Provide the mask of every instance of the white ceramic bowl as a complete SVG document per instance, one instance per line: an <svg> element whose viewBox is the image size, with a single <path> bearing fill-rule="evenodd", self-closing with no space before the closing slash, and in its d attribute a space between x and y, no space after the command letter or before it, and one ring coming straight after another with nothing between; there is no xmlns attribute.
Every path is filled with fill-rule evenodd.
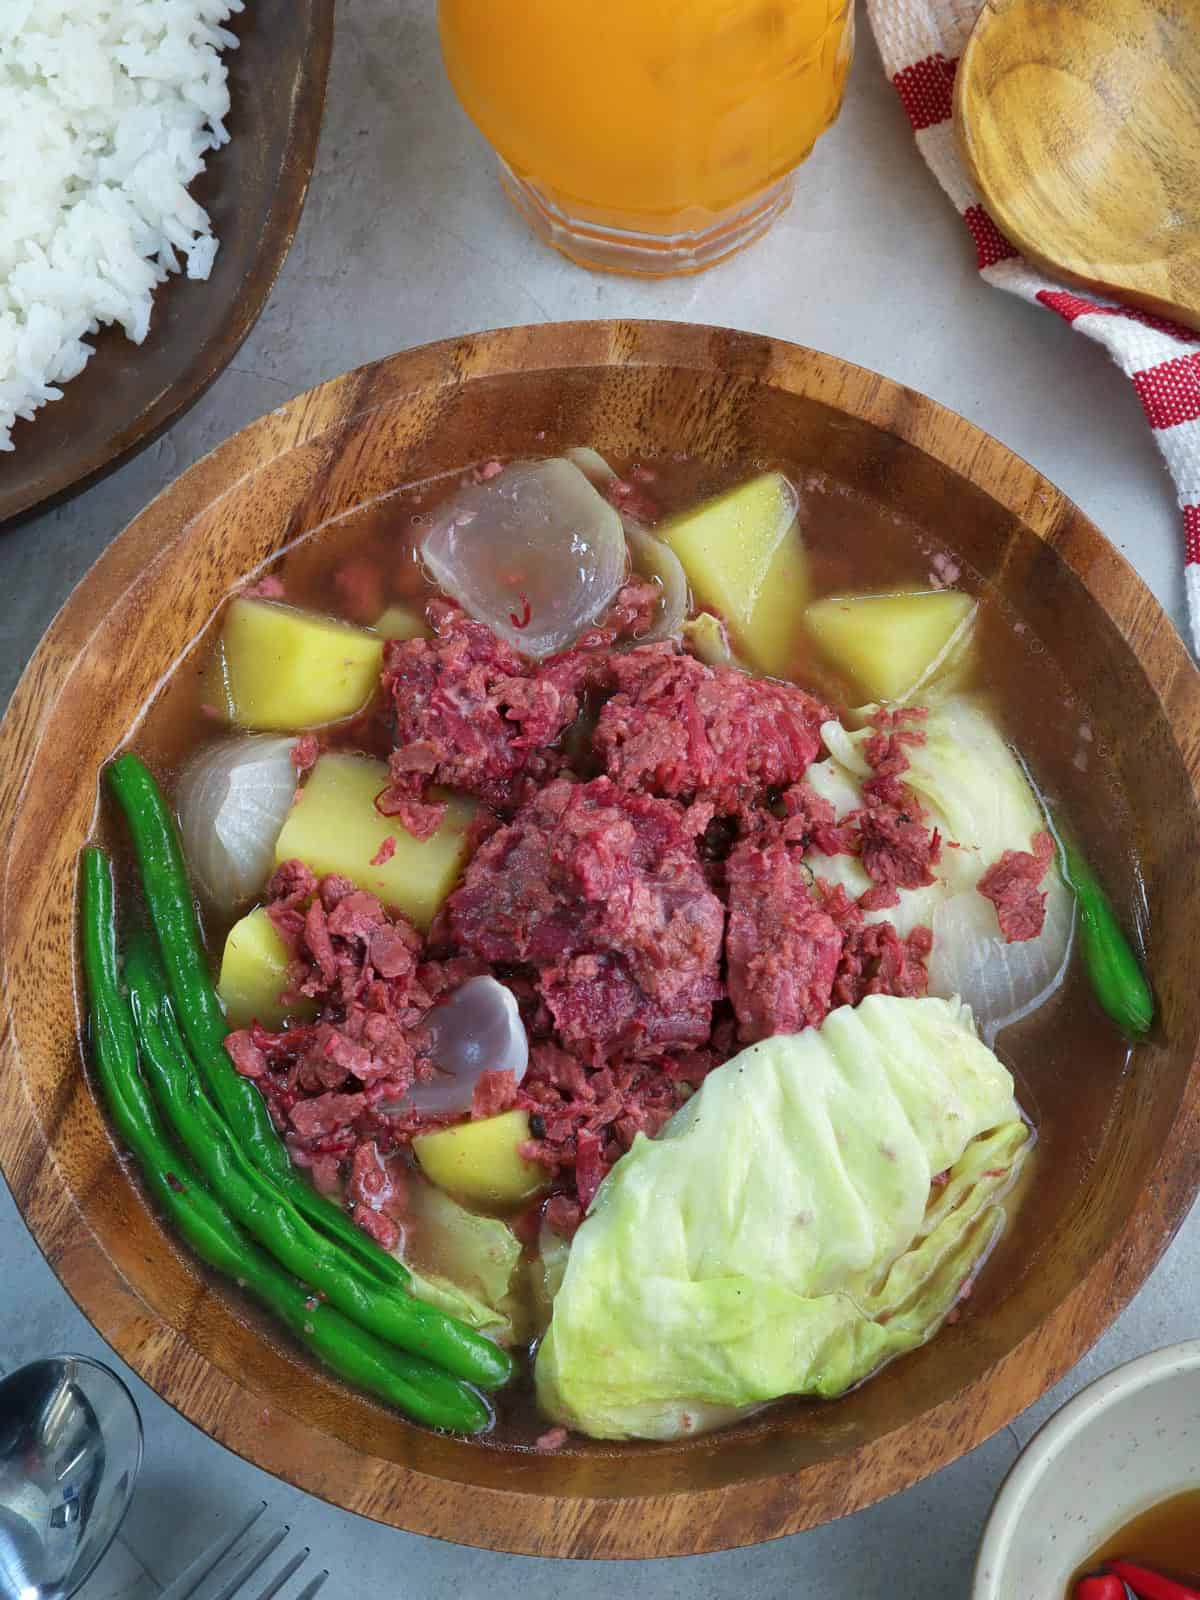
<svg viewBox="0 0 1200 1600"><path fill-rule="evenodd" d="M1165 1348L1125 1365L1089 1386L1050 1419L1031 1441L1004 1482L987 1522L976 1566L971 1600L1060 1600L1074 1571L1093 1551L1135 1517L1171 1496L1200 1487L1200 1339Z"/></svg>
<svg viewBox="0 0 1200 1600"><path fill-rule="evenodd" d="M1200 1487L1200 1338L1131 1361L1079 1393L1032 1438L1006 1479L989 1516L976 1563L972 1600L1060 1600L1076 1567L1136 1516L1174 1495Z"/></svg>

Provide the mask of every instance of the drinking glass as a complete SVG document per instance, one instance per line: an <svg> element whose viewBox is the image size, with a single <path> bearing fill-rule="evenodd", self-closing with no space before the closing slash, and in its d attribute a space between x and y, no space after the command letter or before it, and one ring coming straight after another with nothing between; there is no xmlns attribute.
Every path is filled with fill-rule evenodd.
<svg viewBox="0 0 1200 1600"><path fill-rule="evenodd" d="M756 239L789 204L794 172L839 111L853 44L853 9L850 0L440 0L440 34L447 71L463 106L498 154L501 184L537 235L585 266L653 276L700 271Z"/></svg>

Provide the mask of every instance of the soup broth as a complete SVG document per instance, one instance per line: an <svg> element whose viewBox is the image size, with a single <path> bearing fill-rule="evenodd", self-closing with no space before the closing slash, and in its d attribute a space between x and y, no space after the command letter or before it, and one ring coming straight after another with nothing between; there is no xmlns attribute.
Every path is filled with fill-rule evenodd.
<svg viewBox="0 0 1200 1600"><path fill-rule="evenodd" d="M1054 662L1051 642L1035 638L1023 621L943 544L887 507L821 474L787 462L759 461L721 470L696 461L666 457L612 462L622 480L644 490L659 518L695 505L745 480L751 472L776 468L788 473L799 489L809 588L807 599L952 587L972 594L979 603L973 688L985 693L1002 730L1020 752L1055 827L1081 840L1126 929L1142 936L1145 917L1128 813L1112 770L1104 731L1067 687ZM1007 1229L959 1316L986 1319L1020 1276L1034 1269L1044 1245L1035 1218L1080 1184L1096 1152L1066 1139L1082 1101L1092 1106L1096 1143L1115 1108L1100 1101L1121 1072L1129 1047L1097 1003L1076 950L1059 986L1033 1014L999 1032L995 1050L1014 1075L1019 1102L1037 1130L1038 1147L1023 1177L1021 1214ZM288 604L368 626L391 604L424 607L437 593L420 556L419 544L439 507L463 482L460 472L402 489L310 532L285 549L270 569ZM214 708L213 663L222 618L220 612L146 712L135 745L171 794L182 766L225 728ZM530 1360L524 1361L517 1380L495 1397L497 1422L487 1439L494 1446L530 1447L548 1426L534 1402ZM838 708L855 705L853 685L821 653L798 622L801 598L797 597L796 651L788 676ZM386 761L391 743L388 717L366 713L321 732L321 749L360 752ZM205 905L203 931L215 973L231 922ZM436 1231L418 1232L410 1242L420 1269L441 1268ZM134 893L135 870L117 828L110 830L124 889ZM516 1211L491 1208L512 1221ZM534 1241L525 1230L527 1256Z"/></svg>

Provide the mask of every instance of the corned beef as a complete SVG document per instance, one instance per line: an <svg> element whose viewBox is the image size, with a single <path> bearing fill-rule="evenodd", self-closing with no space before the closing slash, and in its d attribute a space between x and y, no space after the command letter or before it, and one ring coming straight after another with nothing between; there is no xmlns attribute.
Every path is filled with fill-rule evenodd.
<svg viewBox="0 0 1200 1600"><path fill-rule="evenodd" d="M332 875L319 881L298 862L285 862L269 884L268 914L291 955L288 994L318 1002L317 1020L273 1033L256 1025L230 1033L225 1044L238 1070L258 1083L280 1128L309 1151L328 1153L330 1135L374 1133L383 1125L381 1106L400 1101L415 1079L431 1075L424 1018L436 1001L482 970L480 963L463 958L428 960L419 934L404 917L386 912L375 897ZM347 1136L337 1141L340 1154L355 1141Z"/></svg>
<svg viewBox="0 0 1200 1600"><path fill-rule="evenodd" d="M860 853L863 866L875 884L889 888L914 889L932 884L935 880L931 869L941 858L941 839L936 829L931 831L905 811L897 811L891 804L866 808L855 814L860 836Z"/></svg>
<svg viewBox="0 0 1200 1600"><path fill-rule="evenodd" d="M928 717L927 707L906 707L893 710L879 709L870 720L874 731L865 743L863 753L873 772L862 787L868 805L883 805L906 811L915 818L922 818L924 811L916 795L900 781L910 765L907 749L926 744L926 735L920 724Z"/></svg>
<svg viewBox="0 0 1200 1600"><path fill-rule="evenodd" d="M1007 943L1020 942L1039 937L1044 923L1047 894L1039 888L1054 856L1054 843L1050 834L1043 830L1032 838L1032 852L1007 850L982 876L977 886L978 892L994 903L1000 928Z"/></svg>
<svg viewBox="0 0 1200 1600"><path fill-rule="evenodd" d="M903 782L903 775L909 768L908 748L925 744L926 734L918 725L927 715L925 708L903 708L895 711L879 710L873 718L874 731L864 744L864 753L873 773L862 785L865 807L851 818L858 827L861 860L875 887L862 897L863 910L882 909L899 903L898 888L913 889L934 883L932 868L940 860L942 843L938 830L924 827L925 810L915 792Z"/></svg>
<svg viewBox="0 0 1200 1600"><path fill-rule="evenodd" d="M870 993L915 998L926 995L929 980L925 962L932 948L932 931L926 927L917 927L904 939L889 921L866 922L861 904L849 898L843 885L832 886L819 878L817 887L822 907L838 927L843 941L832 993L832 1006L856 1005Z"/></svg>
<svg viewBox="0 0 1200 1600"><path fill-rule="evenodd" d="M394 749L389 760L390 784L376 802L383 815L395 815L415 838L428 837L440 823L445 806L423 799L432 782L476 795L499 812L510 812L562 769L565 754L554 746L580 712L582 694L588 689L610 689L611 648L618 639L643 635L661 607L661 590L648 580L633 578L621 588L608 610L572 649L538 663L525 658L449 601L433 601L427 611L435 637L390 643L385 649L384 688L394 708Z"/></svg>
<svg viewBox="0 0 1200 1600"><path fill-rule="evenodd" d="M843 935L827 912L814 900L811 892L812 874L799 855L777 840L764 846L748 839L736 847L726 864L729 895L726 946L729 993L738 1019L740 1040L745 1043L819 1024L830 1009L833 986L842 953Z"/></svg>
<svg viewBox="0 0 1200 1600"><path fill-rule="evenodd" d="M820 750L819 727L831 712L798 686L753 677L734 668L709 667L666 641L641 646L610 659L615 692L601 710L593 743L610 776L620 787L675 798L710 802L718 812L734 812L748 800L761 799L768 789L784 787L799 781Z"/></svg>
<svg viewBox="0 0 1200 1600"><path fill-rule="evenodd" d="M516 1102L530 1113L531 1138L523 1153L545 1164L570 1191L553 1196L545 1212L548 1223L562 1234L572 1234L604 1174L641 1132L652 1138L702 1081L706 1074L736 1050L731 1020L720 1020L715 1028L711 1047L697 1052L679 1052L651 1062L626 1062L593 1070L553 1041L534 1043L529 1068Z"/></svg>
<svg viewBox="0 0 1200 1600"><path fill-rule="evenodd" d="M390 783L376 802L382 813L396 816L414 837L427 838L441 821L445 805L423 801L426 786L434 782L473 794L500 810L512 808L558 771L562 759L552 747L579 711L578 695L588 674L589 657L576 651L537 665L519 655L488 629L448 602L435 602L427 610L435 635L386 645L383 685L395 708L395 747L389 762Z"/></svg>
<svg viewBox="0 0 1200 1600"><path fill-rule="evenodd" d="M713 1004L721 994L719 971L724 914L721 902L708 886L696 849L696 830L679 804L622 790L603 777L583 785L557 779L541 791L478 850L449 903L449 929L458 946L485 962L535 967L540 992L564 1041L596 1065L617 1056L643 1056L707 1041Z"/></svg>
<svg viewBox="0 0 1200 1600"><path fill-rule="evenodd" d="M661 601L657 586L634 578L573 650L539 664L526 660L446 601L430 605L434 637L388 645L384 678L396 736L381 810L421 838L436 828L442 809L426 797L435 782L483 799L467 871L426 937L345 878L315 876L299 862L283 862L268 885L267 911L290 956L286 996L315 1003L314 1019L273 1034L255 1024L226 1040L237 1070L257 1083L294 1156L323 1191L343 1198L358 1224L389 1249L402 1239L408 1141L435 1119L404 1108L411 1083L430 1075L428 1011L470 977L489 971L513 991L530 1039L530 1065L520 1085L506 1072L484 1072L473 1091L472 1118L522 1108L531 1122L524 1155L545 1165L553 1180L544 1220L564 1234L574 1230L608 1170L641 1132L652 1138L712 1071L746 1042L818 1024L830 1009L873 993L924 994L929 930L901 939L890 922L866 923L864 911L897 903L899 890L930 882L941 844L903 778L910 748L924 739L919 712L880 713L864 750L872 768L860 809L841 819L805 780L828 709L798 687L695 661L670 642L614 649L650 627ZM1039 896L1029 857L1010 852L979 885L997 890L1001 922L1028 919ZM814 879L806 855L859 855L873 883L858 902ZM298 744L297 765L308 766L317 746Z"/></svg>
<svg viewBox="0 0 1200 1600"><path fill-rule="evenodd" d="M405 1214L408 1187L405 1169L397 1155L385 1156L375 1139L366 1139L357 1148L352 1159L346 1193L346 1202L355 1222L385 1249L394 1250L400 1242L402 1230L400 1225Z"/></svg>

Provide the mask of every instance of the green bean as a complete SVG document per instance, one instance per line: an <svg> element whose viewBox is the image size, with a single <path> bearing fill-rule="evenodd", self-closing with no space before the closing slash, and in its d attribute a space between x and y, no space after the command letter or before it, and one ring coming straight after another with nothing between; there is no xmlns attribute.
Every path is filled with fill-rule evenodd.
<svg viewBox="0 0 1200 1600"><path fill-rule="evenodd" d="M156 781L143 762L130 751L110 763L105 776L126 818L175 1008L193 1057L231 1132L257 1167L279 1185L309 1220L336 1240L381 1282L406 1288L412 1279L406 1268L361 1231L350 1218L296 1173L259 1090L235 1069L223 1043L229 1027L210 976L197 925L196 911L174 820Z"/></svg>
<svg viewBox="0 0 1200 1600"><path fill-rule="evenodd" d="M395 1351L310 1293L243 1233L199 1179L189 1161L173 1146L162 1127L140 1072L132 1014L120 988L117 963L112 870L104 851L89 846L82 855L83 962L89 1002L92 1056L104 1097L121 1138L134 1155L150 1191L191 1248L206 1263L246 1288L280 1317L303 1344L336 1373L423 1422L455 1431L473 1433L487 1427L491 1416L484 1401L470 1389L423 1360Z"/></svg>
<svg viewBox="0 0 1200 1600"><path fill-rule="evenodd" d="M220 1202L274 1257L356 1323L394 1345L420 1355L459 1378L486 1388L496 1388L512 1377L512 1358L489 1340L452 1317L405 1292L382 1285L359 1269L337 1246L309 1224L268 1176L261 1173L237 1146L199 1083L171 1009L151 947L143 936L130 941L124 968L145 1071L169 1126Z"/></svg>
<svg viewBox="0 0 1200 1600"><path fill-rule="evenodd" d="M1075 893L1078 907L1081 948L1085 969L1100 1005L1127 1036L1136 1040L1146 1035L1154 1019L1155 1010L1152 992L1102 888L1082 857L1071 847L1063 845L1063 873Z"/></svg>

